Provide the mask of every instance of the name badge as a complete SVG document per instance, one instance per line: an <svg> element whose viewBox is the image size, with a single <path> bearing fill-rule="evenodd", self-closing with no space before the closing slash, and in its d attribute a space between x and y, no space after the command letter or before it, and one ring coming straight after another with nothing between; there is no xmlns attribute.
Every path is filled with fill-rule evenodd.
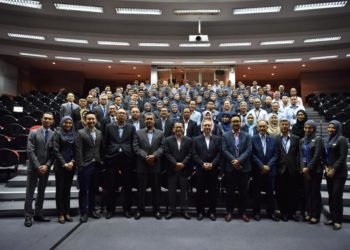
<svg viewBox="0 0 350 250"><path fill-rule="evenodd" d="M306 158L307 157L303 157L303 163L307 163Z"/></svg>

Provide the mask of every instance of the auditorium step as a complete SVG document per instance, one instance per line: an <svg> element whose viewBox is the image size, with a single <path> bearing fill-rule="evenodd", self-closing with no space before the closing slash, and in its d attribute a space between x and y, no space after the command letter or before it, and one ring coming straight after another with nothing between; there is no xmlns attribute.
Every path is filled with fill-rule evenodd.
<svg viewBox="0 0 350 250"><path fill-rule="evenodd" d="M343 218L344 222L350 222L350 208L349 206L345 206L344 204L343 214ZM326 205L323 210L324 213L328 218L329 214L329 207L330 206Z"/></svg>
<svg viewBox="0 0 350 250"><path fill-rule="evenodd" d="M23 175L19 175L13 178L8 181L7 187L25 187L26 185L27 180L27 176ZM50 173L47 186L55 186L55 176L51 174ZM76 174L73 179L73 186L76 186L77 184L77 179Z"/></svg>
<svg viewBox="0 0 350 250"><path fill-rule="evenodd" d="M343 196L343 200L344 206L350 206L350 193L348 192L344 192ZM324 205L328 205L328 192L326 191L321 191L321 195L322 199Z"/></svg>

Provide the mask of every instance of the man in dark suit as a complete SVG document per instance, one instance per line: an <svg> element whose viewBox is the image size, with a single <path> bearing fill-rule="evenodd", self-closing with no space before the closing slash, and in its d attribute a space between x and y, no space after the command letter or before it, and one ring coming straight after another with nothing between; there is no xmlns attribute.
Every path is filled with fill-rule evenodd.
<svg viewBox="0 0 350 250"><path fill-rule="evenodd" d="M167 108L162 107L160 111L160 119L157 120L155 124L155 128L159 130L163 131L165 139L166 138L172 135L172 131L174 123L170 120L168 116L169 116Z"/></svg>
<svg viewBox="0 0 350 250"><path fill-rule="evenodd" d="M133 149L137 156L137 170L139 186L138 191L138 195L139 201L138 210L135 215L135 219L140 219L145 211L145 199L147 184L149 183L151 186L152 193L153 213L156 219L161 219L161 215L159 209L159 187L158 176L160 172L160 161L164 153L164 134L159 130L154 128L155 119L153 113L146 113L144 116L146 128L136 131L133 141Z"/></svg>
<svg viewBox="0 0 350 250"><path fill-rule="evenodd" d="M227 193L226 204L226 212L225 221L231 222L234 205L234 200L235 190L238 186L239 196L239 210L242 221L249 222L249 218L246 214L246 201L248 193L248 188L249 174L251 170L251 157L252 147L250 135L240 130L241 120L241 115L233 115L231 122L232 130L225 133L222 138L222 151L225 158L225 176Z"/></svg>
<svg viewBox="0 0 350 250"><path fill-rule="evenodd" d="M80 98L78 103L79 107L73 110L71 116L73 120L74 127L76 130L78 122L81 121L81 112L86 109L87 105L87 103L86 99L82 98Z"/></svg>
<svg viewBox="0 0 350 250"><path fill-rule="evenodd" d="M95 102L95 99L93 95L89 94L86 99L87 101L86 109L89 111L93 111L94 109L97 105Z"/></svg>
<svg viewBox="0 0 350 250"><path fill-rule="evenodd" d="M32 206L33 197L35 189L38 185L37 199L36 197L34 219L34 221L46 222L51 221L44 217L42 213L45 191L49 175L49 171L52 164L53 164L54 158L52 150L52 141L54 132L50 128L54 121L54 117L52 113L47 112L43 114L41 121L42 123L42 127L29 133L27 146L28 158L28 168L26 192L25 205L24 204L25 220L24 224L27 228L32 226L33 209Z"/></svg>
<svg viewBox="0 0 350 250"><path fill-rule="evenodd" d="M141 129L145 128L145 124L143 119L141 119L140 115L140 111L137 107L131 109L131 119L129 119L128 118L127 123L131 124L135 127L136 131Z"/></svg>
<svg viewBox="0 0 350 250"><path fill-rule="evenodd" d="M100 100L100 104L95 107L94 110L93 110L96 116L97 121L100 122L101 122L103 118L107 116L108 112L108 106L107 101L108 103L108 99L107 95L100 95L99 102Z"/></svg>
<svg viewBox="0 0 350 250"><path fill-rule="evenodd" d="M178 120L183 124L184 130L184 135L189 137L192 138L193 138L199 134L199 130L197 125L196 122L192 121L190 118L191 113L189 108L184 108L183 111L181 120Z"/></svg>
<svg viewBox="0 0 350 250"><path fill-rule="evenodd" d="M275 212L275 203L273 194L275 186L276 167L277 155L277 150L275 138L266 134L267 126L267 122L264 120L259 120L257 123L259 134L252 136L252 151L253 169L254 191L254 202L253 206L254 212L254 218L257 222L261 219L260 212L261 192L264 186L266 190L267 204L267 211L270 218L275 221L279 221L279 220Z"/></svg>
<svg viewBox="0 0 350 250"><path fill-rule="evenodd" d="M299 191L298 182L298 177L300 172L299 149L299 137L296 136L289 133L290 129L290 121L286 118L282 118L280 121L280 127L281 135L276 137L277 150L277 168L276 191L276 196L279 208L281 212L281 219L286 222L290 218L296 221L299 221L299 218L296 214L298 206L298 189Z"/></svg>
<svg viewBox="0 0 350 250"><path fill-rule="evenodd" d="M117 173L120 171L122 175L124 196L123 208L125 217L130 218L131 216L132 195L131 191L132 185L132 164L134 155L132 148L133 139L135 132L135 128L130 124L125 123L126 117L126 111L120 108L117 112L117 122L108 124L104 133L105 151L105 159L104 163L106 168L107 174L106 187L107 185L107 208L106 219L110 219L113 215L115 210L115 191L117 184ZM109 107L115 106L113 104Z"/></svg>
<svg viewBox="0 0 350 250"><path fill-rule="evenodd" d="M67 94L67 99L66 97L67 102L62 104L60 110L60 118L63 118L65 116L72 116L72 111L79 108L79 106L75 103L74 102L75 97L73 93L71 93L71 92Z"/></svg>
<svg viewBox="0 0 350 250"><path fill-rule="evenodd" d="M203 120L202 126L203 134L198 136L193 139L193 159L196 165L197 183L197 193L196 197L197 203L197 220L202 220L204 217L205 191L208 188L209 200L209 208L208 213L209 217L212 221L216 221L216 214L217 190L218 172L218 168L220 164L221 150L221 137L210 134L214 125L211 120Z"/></svg>
<svg viewBox="0 0 350 250"><path fill-rule="evenodd" d="M171 136L165 139L165 156L167 164L168 176L168 183L169 205L170 208L165 218L170 219L174 216L175 212L176 204L176 192L179 181L180 187L180 203L181 207L182 215L185 219L190 219L190 216L187 211L187 201L188 177L192 168L191 160L192 150L192 139L184 135L184 129L182 123L176 122L174 125L174 135Z"/></svg>
<svg viewBox="0 0 350 250"><path fill-rule="evenodd" d="M78 167L79 183L80 188L79 193L80 221L86 223L89 216L97 219L101 217L96 213L94 208L95 198L95 194L97 187L97 179L102 161L101 154L103 146L101 131L96 129L96 115L90 111L86 115L85 119L86 121L86 127L78 131L77 134L75 144L75 148L76 166Z"/></svg>
<svg viewBox="0 0 350 250"><path fill-rule="evenodd" d="M103 135L105 134L105 132L106 126L110 124L110 123L114 124L118 121L117 120L116 116L117 110L115 106L116 105L110 105L108 108L108 116L107 116L103 118L102 119L100 123L100 129Z"/></svg>

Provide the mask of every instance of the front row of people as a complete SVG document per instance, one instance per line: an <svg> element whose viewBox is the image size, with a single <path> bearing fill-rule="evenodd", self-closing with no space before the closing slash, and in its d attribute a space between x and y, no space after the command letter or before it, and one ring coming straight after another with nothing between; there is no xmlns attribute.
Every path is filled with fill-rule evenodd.
<svg viewBox="0 0 350 250"><path fill-rule="evenodd" d="M196 195L197 219L202 220L206 213L211 220L216 220L217 185L218 175L224 174L226 193L226 210L225 221L230 222L233 217L235 191L238 190L238 203L239 215L243 221L248 222L247 207L249 180L252 176L253 204L253 219L260 220L261 191L265 190L268 216L275 221L292 219L298 221L297 213L299 201L300 175L303 177L305 194L305 220L312 224L318 223L321 215L321 196L320 191L322 174L325 173L329 195L330 219L324 223L332 226L336 230L341 228L343 208L342 198L347 172L346 160L348 148L347 140L341 134L341 123L332 120L328 126L328 136L324 143L316 134L316 124L310 120L304 124L305 137L301 139L290 133L290 121L284 118L280 120L280 135L271 136L266 133L268 125L264 119L257 122L258 134L252 136L241 129L241 116L233 115L231 119L231 131L226 132L222 137L212 135L213 123L210 119L204 119L201 125L203 133L192 139L184 135L184 128L182 122L175 122L172 135L166 138L161 130L155 129L155 119L153 113L144 114L145 128L138 130L131 124L126 123L126 111L120 108L117 112L117 121L106 126L104 136L96 127L96 115L90 111L86 116L86 127L75 132L72 125L72 119L68 116L62 118L60 126L54 133L50 130L53 120L53 114L45 113L42 118L42 127L30 133L28 139L28 154L29 158L27 188L25 207L25 226L31 227L33 217L35 221L49 221L42 214L43 201L50 167L54 162L57 189L56 194L58 221L62 223L73 221L69 213L70 190L75 169L77 169L80 190L79 195L80 221L85 223L89 217L100 218L99 214L95 212L95 197L99 172L104 171L106 176L103 187L106 191L105 199L107 211L106 218L111 218L115 210L115 192L117 185L117 177L120 173L123 178L122 184L124 196L123 207L125 217L131 217L132 195L132 176L135 164L138 183L138 204L134 219L140 219L145 213L147 187L151 187L153 214L155 218L160 219L159 196L160 190L159 177L162 167L166 167L168 178L168 210L165 218L170 219L175 215L177 186L180 186L180 199L181 215L186 219L190 219L187 205L188 177L193 171L192 166L196 166ZM38 184L38 191L34 214L32 207L34 189ZM275 213L275 191L281 218ZM208 202L209 211L205 212L205 206ZM208 201L205 194L208 189Z"/></svg>

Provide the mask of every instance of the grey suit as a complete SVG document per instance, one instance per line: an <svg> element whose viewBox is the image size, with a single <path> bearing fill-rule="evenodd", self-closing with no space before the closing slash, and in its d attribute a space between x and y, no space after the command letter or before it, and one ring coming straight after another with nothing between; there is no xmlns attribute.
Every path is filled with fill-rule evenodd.
<svg viewBox="0 0 350 250"><path fill-rule="evenodd" d="M72 118L72 111L79 108L79 107L76 103L72 102L73 103L68 102L67 103L63 103L61 106L60 111L60 116L61 118L65 116L71 116Z"/></svg>
<svg viewBox="0 0 350 250"><path fill-rule="evenodd" d="M47 183L49 174L49 170L53 163L54 157L52 148L53 144L52 143L54 131L48 130L47 142L45 144L44 128L42 127L38 129L31 132L28 137L27 149L28 153L28 169L25 204L24 206L25 216L33 217L33 210L32 205L33 197L36 186L38 186L38 192L35 205L35 215L42 215L42 210ZM48 165L48 171L43 175L38 175L38 168L42 165Z"/></svg>

